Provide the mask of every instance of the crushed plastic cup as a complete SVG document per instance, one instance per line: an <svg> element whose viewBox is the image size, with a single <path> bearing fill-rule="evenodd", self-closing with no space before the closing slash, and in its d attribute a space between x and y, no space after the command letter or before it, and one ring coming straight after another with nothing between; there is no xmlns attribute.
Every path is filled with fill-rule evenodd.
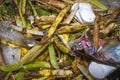
<svg viewBox="0 0 120 80"><path fill-rule="evenodd" d="M77 11L76 12L75 16L73 17L77 20L79 21L77 22L89 24L94 24L95 19L96 17L93 11L92 6L88 3L77 3L73 4L73 6L71 7L71 11L75 9L77 6L78 5L79 6Z"/></svg>
<svg viewBox="0 0 120 80"><path fill-rule="evenodd" d="M91 62L89 66L89 71L91 75L97 79L103 79L111 73L115 71L117 68L112 66L101 64L95 62Z"/></svg>

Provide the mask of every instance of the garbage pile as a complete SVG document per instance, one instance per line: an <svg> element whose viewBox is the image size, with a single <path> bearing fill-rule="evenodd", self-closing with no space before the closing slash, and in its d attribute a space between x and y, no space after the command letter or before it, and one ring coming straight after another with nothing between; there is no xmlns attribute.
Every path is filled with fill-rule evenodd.
<svg viewBox="0 0 120 80"><path fill-rule="evenodd" d="M65 80L89 80L104 79L120 67L120 10L120 6L117 4L113 4L108 0L107 1L112 4L106 3L106 0L102 0L103 1L97 0L4 0L0 0L0 37L1 41L0 66L0 80L60 80L58 79Z"/></svg>

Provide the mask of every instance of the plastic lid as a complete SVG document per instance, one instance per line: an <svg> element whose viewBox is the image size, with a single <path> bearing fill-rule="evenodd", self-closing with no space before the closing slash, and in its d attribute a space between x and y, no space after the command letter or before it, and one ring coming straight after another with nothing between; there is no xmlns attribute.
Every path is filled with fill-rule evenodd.
<svg viewBox="0 0 120 80"><path fill-rule="evenodd" d="M100 65L95 62L91 62L91 64L89 66L89 70L92 76L98 79L102 79L106 77L106 74L104 70Z"/></svg>

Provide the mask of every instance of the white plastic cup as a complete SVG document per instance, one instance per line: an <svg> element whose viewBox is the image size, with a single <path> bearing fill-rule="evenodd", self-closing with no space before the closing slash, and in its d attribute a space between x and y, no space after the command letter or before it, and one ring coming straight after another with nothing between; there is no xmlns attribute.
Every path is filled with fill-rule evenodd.
<svg viewBox="0 0 120 80"><path fill-rule="evenodd" d="M73 4L73 6L71 7L71 11L75 10L76 7L79 6L74 17L77 21L78 19L78 22L83 23L90 24L94 24L95 19L96 17L93 10L91 5L88 3L77 3Z"/></svg>
<svg viewBox="0 0 120 80"><path fill-rule="evenodd" d="M100 64L95 62L91 62L89 66L89 71L92 76L98 79L103 79L111 73L115 71L117 68L115 67L102 64Z"/></svg>

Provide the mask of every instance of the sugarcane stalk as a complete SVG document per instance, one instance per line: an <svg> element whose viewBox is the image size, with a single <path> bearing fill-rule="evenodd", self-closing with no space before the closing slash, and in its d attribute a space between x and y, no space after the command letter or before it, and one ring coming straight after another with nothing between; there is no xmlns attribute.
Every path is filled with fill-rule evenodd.
<svg viewBox="0 0 120 80"><path fill-rule="evenodd" d="M42 43L44 43L53 35L57 28L59 24L62 20L67 12L69 11L70 7L70 5L69 5L66 7L62 10L61 10L53 24L51 26L49 30L48 29L48 34L44 37L43 38L41 42Z"/></svg>
<svg viewBox="0 0 120 80"><path fill-rule="evenodd" d="M109 33L115 29L116 25L116 23L112 23L108 25L105 29L100 31L100 38L105 38L107 35Z"/></svg>
<svg viewBox="0 0 120 80"><path fill-rule="evenodd" d="M15 63L17 64L12 64L0 66L0 71L7 72L15 71L21 69L22 68L22 64L20 63Z"/></svg>
<svg viewBox="0 0 120 80"><path fill-rule="evenodd" d="M65 70L61 69L57 70L49 69L41 69L40 71L30 72L24 73L25 80L26 79L31 79L32 77L32 80L39 80L48 79L48 80L51 78L49 77L58 78L62 78L66 77L69 78L74 76L73 72L71 71L73 70Z"/></svg>
<svg viewBox="0 0 120 80"><path fill-rule="evenodd" d="M53 44L50 44L48 48L49 51L50 61L52 65L55 69L59 69L59 63L58 65L56 54Z"/></svg>
<svg viewBox="0 0 120 80"><path fill-rule="evenodd" d="M48 50L45 50L41 55L40 54L36 60L37 61L43 61L46 57L47 59L48 54L49 54Z"/></svg>
<svg viewBox="0 0 120 80"><path fill-rule="evenodd" d="M108 10L108 7L103 4L100 0L86 0L90 3L93 4L98 7L104 10Z"/></svg>
<svg viewBox="0 0 120 80"><path fill-rule="evenodd" d="M40 20L36 20L34 24L33 25L40 27L44 25L51 25L53 23L49 22L41 22Z"/></svg>
<svg viewBox="0 0 120 80"><path fill-rule="evenodd" d="M28 30L27 28L26 33L29 33L35 35L39 35L43 36L44 35L43 32L34 30Z"/></svg>
<svg viewBox="0 0 120 80"><path fill-rule="evenodd" d="M21 32L24 33L22 32L29 33L35 35L42 35L43 36L44 35L43 32L34 30L24 29L20 27L14 25L10 25L10 27L17 31Z"/></svg>
<svg viewBox="0 0 120 80"><path fill-rule="evenodd" d="M61 43L60 44L60 40L59 42L56 38L54 41L57 47L61 52L69 54L70 50L70 49L66 47Z"/></svg>
<svg viewBox="0 0 120 80"><path fill-rule="evenodd" d="M49 62L42 61L40 62L36 62L28 64L24 66L24 69L29 70L34 70L40 68L50 68L51 66Z"/></svg>
<svg viewBox="0 0 120 80"><path fill-rule="evenodd" d="M57 30L58 33L61 34L68 33L72 33L77 32L86 27L82 25L77 25L75 26L64 26Z"/></svg>
<svg viewBox="0 0 120 80"><path fill-rule="evenodd" d="M19 13L22 23L23 26L19 26L22 27L27 27L26 24L26 22L22 12L22 5L23 7L22 1L24 0L20 0L19 5Z"/></svg>
<svg viewBox="0 0 120 80"><path fill-rule="evenodd" d="M118 8L115 8L110 16L105 19L104 18L105 24L103 25L107 26L110 22L114 21L115 18L119 15L120 11L120 7L116 7Z"/></svg>
<svg viewBox="0 0 120 80"><path fill-rule="evenodd" d="M37 45L35 46L31 49L28 51L26 55L22 57L20 62L23 64L26 64L29 59L33 56L33 54L37 52L37 50L39 50L41 46L42 45Z"/></svg>
<svg viewBox="0 0 120 80"><path fill-rule="evenodd" d="M20 72L15 76L15 80L24 80L24 73Z"/></svg>
<svg viewBox="0 0 120 80"><path fill-rule="evenodd" d="M71 12L68 16L64 21L63 23L67 24L71 24L70 23L72 20L75 14L78 9L78 4L72 12L71 10Z"/></svg>
<svg viewBox="0 0 120 80"><path fill-rule="evenodd" d="M51 0L47 3L61 9L65 8L67 4L61 1L57 0Z"/></svg>
<svg viewBox="0 0 120 80"><path fill-rule="evenodd" d="M46 10L52 10L57 12L58 14L60 11L61 10L53 6L43 2L39 0L35 0L39 3L37 4L40 8L41 7Z"/></svg>
<svg viewBox="0 0 120 80"><path fill-rule="evenodd" d="M52 42L47 42L46 44L42 45L38 45L34 46L31 50L28 51L26 55L22 57L20 62L23 64L24 64L28 63L32 61L40 54L41 54L41 52Z"/></svg>
<svg viewBox="0 0 120 80"><path fill-rule="evenodd" d="M67 34L61 35L58 34L57 36L58 36L65 46L66 46L69 50L70 48L67 42L64 37L65 36L63 35L68 36Z"/></svg>
<svg viewBox="0 0 120 80"><path fill-rule="evenodd" d="M70 7L70 5L67 6L67 7L62 10L61 11L58 15L56 19L52 25L48 32L48 37L51 37L57 28L57 27L64 17L67 12L69 11Z"/></svg>
<svg viewBox="0 0 120 80"><path fill-rule="evenodd" d="M22 14L25 14L26 4L26 0L20 0L22 1L21 4L22 4L21 9ZM28 1L29 1L30 0L28 0Z"/></svg>
<svg viewBox="0 0 120 80"><path fill-rule="evenodd" d="M70 0L61 0L68 4L73 4L77 1Z"/></svg>
<svg viewBox="0 0 120 80"><path fill-rule="evenodd" d="M56 18L55 16L41 16L39 20L39 21L44 22L54 22Z"/></svg>
<svg viewBox="0 0 120 80"><path fill-rule="evenodd" d="M12 72L8 72L6 76L5 75L5 80L9 80L10 76L11 76Z"/></svg>
<svg viewBox="0 0 120 80"><path fill-rule="evenodd" d="M34 55L33 53L33 57L32 55L31 58L27 61L29 62L33 62L31 61L35 60L35 58L43 52L48 46L51 42L50 40L49 42L45 43L47 44L41 45L40 50L39 48Z"/></svg>
<svg viewBox="0 0 120 80"><path fill-rule="evenodd" d="M22 56L21 63L24 64L28 63L34 60L43 50L47 47L50 42L47 43L43 45L37 45L30 50L28 52L23 58Z"/></svg>
<svg viewBox="0 0 120 80"><path fill-rule="evenodd" d="M70 70L65 70L61 69L57 70L45 69L41 70L40 69L39 74L42 76L52 76L65 77L72 77L73 76L73 72Z"/></svg>
<svg viewBox="0 0 120 80"><path fill-rule="evenodd" d="M35 19L39 19L39 17L35 8L32 4L30 0L28 0L28 2L30 5L33 11L33 12Z"/></svg>
<svg viewBox="0 0 120 80"><path fill-rule="evenodd" d="M97 50L98 49L99 37L99 29L100 25L99 27L99 21L100 17L98 15L96 18L94 29L93 36L94 36L93 40L95 49Z"/></svg>
<svg viewBox="0 0 120 80"><path fill-rule="evenodd" d="M51 25L49 24L47 25L42 25L41 28L43 29L47 29L51 27Z"/></svg>
<svg viewBox="0 0 120 80"><path fill-rule="evenodd" d="M77 66L79 69L85 76L88 80L94 80L91 76L89 72L84 66L77 63Z"/></svg>
<svg viewBox="0 0 120 80"><path fill-rule="evenodd" d="M22 26L22 22L20 17L19 14L20 16L19 12L18 1L16 0L12 0L11 3L12 6L14 11L15 17L16 22L17 26Z"/></svg>

